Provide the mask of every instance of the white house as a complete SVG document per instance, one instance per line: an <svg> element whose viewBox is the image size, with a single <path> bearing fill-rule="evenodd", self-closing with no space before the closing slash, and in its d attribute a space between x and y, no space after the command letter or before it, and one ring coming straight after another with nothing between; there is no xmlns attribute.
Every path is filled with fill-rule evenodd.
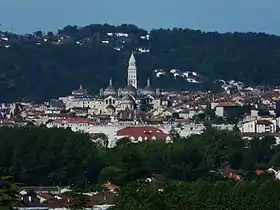
<svg viewBox="0 0 280 210"><path fill-rule="evenodd" d="M261 119L260 118L254 120L242 122L240 126L240 129L242 133L276 133L277 123L275 119L271 118L267 118Z"/></svg>

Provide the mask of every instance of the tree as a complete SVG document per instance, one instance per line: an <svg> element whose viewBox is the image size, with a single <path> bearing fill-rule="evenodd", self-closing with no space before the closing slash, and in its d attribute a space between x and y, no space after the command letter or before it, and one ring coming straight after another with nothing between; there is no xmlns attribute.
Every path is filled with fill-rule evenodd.
<svg viewBox="0 0 280 210"><path fill-rule="evenodd" d="M42 127L10 128L1 127L0 132L0 169L1 175L11 174L20 182L30 185L73 185L85 191L95 184L109 182L122 186L135 181L155 180L154 183L162 184L167 180L174 180L195 182L201 180L215 183L220 180L225 180L220 172L224 167L229 167L238 174L245 176L245 180L266 180L255 176L255 169L266 170L270 167L280 168L280 147L276 145L274 137L267 137L260 139L253 139L249 144L245 144L238 132L208 128L200 135L193 135L186 138L178 138L171 144L166 144L165 140L145 141L133 144L128 139L124 139L113 148L103 148L92 142L89 135L78 133L65 129L50 129Z"/></svg>
<svg viewBox="0 0 280 210"><path fill-rule="evenodd" d="M12 209L13 205L18 198L17 195L17 186L12 177L7 176L5 177L0 177L0 208L4 210L8 210Z"/></svg>
<svg viewBox="0 0 280 210"><path fill-rule="evenodd" d="M70 183L84 182L85 178L87 177L91 183L96 183L98 179L99 173L102 167L102 163L98 156L98 150L96 145L91 141L89 135L78 133L63 129L50 129L42 127L26 127L24 128L0 128L0 136L1 134L0 146L1 150L0 155L0 168L1 174L12 174L20 182L32 185L53 185L54 183L64 185L68 185ZM21 138L21 142L17 140Z"/></svg>
<svg viewBox="0 0 280 210"><path fill-rule="evenodd" d="M121 179L124 174L124 171L118 167L110 166L108 167L103 168L101 172L100 171L99 179L99 183L102 184L107 183L105 182L110 182L115 184L119 184Z"/></svg>
<svg viewBox="0 0 280 210"><path fill-rule="evenodd" d="M172 118L176 119L180 119L179 113L175 112L173 113L172 114Z"/></svg>
<svg viewBox="0 0 280 210"><path fill-rule="evenodd" d="M260 184L255 182L250 182L234 183L227 181L212 183L203 181L190 183L174 181L172 182L168 182L163 185L156 185L144 183L138 184L131 184L127 186L120 191L120 195L116 203L115 209L121 209L125 210L130 209L140 210L145 209L204 209L208 210L217 209L246 209L251 210L260 208L261 209L278 209L279 205L278 199L280 194L276 191L280 188L279 182L271 181L267 181Z"/></svg>
<svg viewBox="0 0 280 210"><path fill-rule="evenodd" d="M97 90L108 85L104 78L114 77L114 83L120 86L126 79L123 73L129 56L132 50L139 48L151 49L150 53L137 54L140 83L150 77L154 77L153 86L165 89L184 90L211 90L221 89L220 85L213 83L218 79L241 81L249 85L269 84L270 85L279 84L280 74L278 70L280 59L277 55L280 49L278 44L280 37L258 33L228 33L224 34L214 33L208 33L196 30L184 29L155 29L150 32L150 39L143 38L148 32L133 25L126 24L119 26L92 24L83 27L67 26L55 33L49 32L47 36L48 42L42 42L41 38L33 36L28 42L24 41L21 35L9 34L10 39L6 42L12 47L8 49L0 47L0 72L1 76L0 91L0 100L4 101L21 99L28 100L45 101L49 99L68 94L82 82L91 91ZM175 68L185 70L195 71L201 75L202 83L196 84L187 83L184 78L175 78L170 74L157 78L152 70L156 68L171 69ZM128 37L109 36L108 33L127 33ZM109 44L103 45L101 40L108 40ZM81 69L79 76L75 73ZM122 48L117 52L115 48ZM53 43L61 43L56 45ZM76 59L68 59L74 57Z"/></svg>
<svg viewBox="0 0 280 210"><path fill-rule="evenodd" d="M241 138L238 134L234 132L230 132L226 130L217 130L213 128L207 128L201 136L199 136L202 147L204 147L207 152L208 158L209 158L214 161L214 163L217 168L221 167L224 163L231 163L232 167L239 167L243 159L242 156L243 156L244 144Z"/></svg>
<svg viewBox="0 0 280 210"><path fill-rule="evenodd" d="M104 133L100 133L98 134L94 134L92 138L94 142L95 141L100 147L104 147L104 148L108 147L109 142L108 138L109 137L104 134Z"/></svg>
<svg viewBox="0 0 280 210"><path fill-rule="evenodd" d="M258 166L262 168L267 168L272 167L268 164L273 157L275 152L272 146L275 144L276 140L274 137L272 137L268 136L261 139L255 138L251 140L250 145L249 153L251 157L255 162L255 166L258 167Z"/></svg>
<svg viewBox="0 0 280 210"><path fill-rule="evenodd" d="M172 137L173 140L175 141L179 139L180 137L180 133L179 135L178 130L177 132L173 126L170 131L170 133Z"/></svg>
<svg viewBox="0 0 280 210"><path fill-rule="evenodd" d="M34 36L38 37L42 37L43 36L43 32L41 31L36 31L35 33L34 31Z"/></svg>
<svg viewBox="0 0 280 210"><path fill-rule="evenodd" d="M47 35L50 39L51 38L54 36L54 33L52 32L48 32Z"/></svg>

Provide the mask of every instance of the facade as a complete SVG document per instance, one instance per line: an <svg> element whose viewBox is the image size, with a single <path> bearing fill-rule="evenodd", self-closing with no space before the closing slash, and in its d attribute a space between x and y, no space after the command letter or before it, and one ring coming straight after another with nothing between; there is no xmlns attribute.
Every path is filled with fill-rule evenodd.
<svg viewBox="0 0 280 210"><path fill-rule="evenodd" d="M241 132L244 133L276 133L277 124L276 120L271 118L272 119L263 119L259 118L259 119L252 120L241 123L240 128Z"/></svg>
<svg viewBox="0 0 280 210"><path fill-rule="evenodd" d="M94 114L112 115L117 113L123 110L134 110L141 109L141 106L144 105L157 109L161 106L161 91L158 89L154 89L151 85L150 78L147 79L147 85L142 89L138 88L137 73L137 67L136 60L133 53L130 58L128 63L127 76L127 83L126 87L116 89L113 85L113 81L110 77L108 87L100 89L99 96L95 97L88 94L88 91L81 86L79 89L72 91L72 95L67 97L63 97L59 98L65 105L67 109L76 108L86 108L90 109L90 112Z"/></svg>

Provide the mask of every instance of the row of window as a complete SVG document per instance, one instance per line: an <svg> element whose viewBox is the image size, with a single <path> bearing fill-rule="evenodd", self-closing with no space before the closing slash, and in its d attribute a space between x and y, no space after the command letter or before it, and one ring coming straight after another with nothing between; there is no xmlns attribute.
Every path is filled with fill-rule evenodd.
<svg viewBox="0 0 280 210"><path fill-rule="evenodd" d="M115 100L110 98L110 99L105 100L105 102L108 106L109 105L115 104Z"/></svg>

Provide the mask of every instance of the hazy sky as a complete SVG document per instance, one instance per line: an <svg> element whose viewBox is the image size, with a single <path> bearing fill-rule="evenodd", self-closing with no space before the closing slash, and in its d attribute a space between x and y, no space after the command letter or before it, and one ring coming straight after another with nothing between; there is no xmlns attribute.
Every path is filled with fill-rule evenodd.
<svg viewBox="0 0 280 210"><path fill-rule="evenodd" d="M200 29L206 31L219 31L223 32L230 31L251 31L272 33L280 35L280 0L0 0L0 22L2 30L12 30L19 33L32 32L37 30L50 31L54 31L69 24L81 26L93 23L107 23L112 24L133 23L140 27L147 29L164 27L163 28L183 27L186 28Z"/></svg>

